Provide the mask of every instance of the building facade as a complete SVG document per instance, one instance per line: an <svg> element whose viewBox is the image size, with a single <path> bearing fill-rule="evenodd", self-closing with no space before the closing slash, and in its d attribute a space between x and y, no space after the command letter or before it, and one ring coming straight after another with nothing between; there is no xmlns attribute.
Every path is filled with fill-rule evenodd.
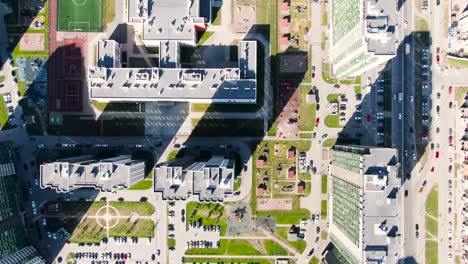
<svg viewBox="0 0 468 264"><path fill-rule="evenodd" d="M395 1L363 0L332 0L331 9L331 25L329 59L331 63L334 75L339 78L357 76L393 58L396 54L397 45L398 46L395 29L398 18Z"/></svg>
<svg viewBox="0 0 468 264"><path fill-rule="evenodd" d="M144 161L133 160L129 155L122 155L106 159L98 159L90 155L86 155L67 159L58 160L53 162L40 165L40 185L41 189L50 188L54 189L58 192L68 192L80 188L94 188L103 191L112 191L116 188L126 188L131 187L145 178L145 165Z"/></svg>
<svg viewBox="0 0 468 264"><path fill-rule="evenodd" d="M370 147L335 145L332 151L332 162L330 172L331 191L330 210L330 238L334 248L328 252L332 256L324 257L329 263L333 263L332 259L337 260L341 263L397 263L399 258L399 202L397 198L400 188L398 153L397 149L376 148Z"/></svg>
<svg viewBox="0 0 468 264"><path fill-rule="evenodd" d="M8 146L4 143L0 143L0 263L11 264L23 263L26 264L45 264L44 259L38 255L34 247L28 246L28 239L24 221L20 207L20 198L18 192L16 181L17 181L15 167L12 160L12 155Z"/></svg>
<svg viewBox="0 0 468 264"><path fill-rule="evenodd" d="M233 192L235 177L235 161L231 159L226 159L220 156L215 156L207 161L197 162L190 158L186 158L178 159L157 165L154 170L154 184L155 192L161 192L163 199L171 200L178 199L184 200L193 194L199 196L199 200L204 201L223 201L225 197Z"/></svg>

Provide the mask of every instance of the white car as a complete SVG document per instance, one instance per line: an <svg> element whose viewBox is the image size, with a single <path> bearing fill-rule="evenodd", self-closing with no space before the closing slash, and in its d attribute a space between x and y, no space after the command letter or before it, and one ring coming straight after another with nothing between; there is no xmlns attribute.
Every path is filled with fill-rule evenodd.
<svg viewBox="0 0 468 264"><path fill-rule="evenodd" d="M41 149L45 147L45 145L44 144L40 144L36 146L38 147L36 148Z"/></svg>
<svg viewBox="0 0 468 264"><path fill-rule="evenodd" d="M34 183L36 186L39 186L39 182L37 178L36 180L35 178Z"/></svg>
<svg viewBox="0 0 468 264"><path fill-rule="evenodd" d="M412 96L410 96L410 102L413 102L414 101L414 97Z"/></svg>
<svg viewBox="0 0 468 264"><path fill-rule="evenodd" d="M417 153L413 153L413 157L412 157L414 162L415 160L416 162L416 157L417 159L416 154Z"/></svg>
<svg viewBox="0 0 468 264"><path fill-rule="evenodd" d="M402 118L402 114L400 112L399 114L399 118L401 121Z"/></svg>

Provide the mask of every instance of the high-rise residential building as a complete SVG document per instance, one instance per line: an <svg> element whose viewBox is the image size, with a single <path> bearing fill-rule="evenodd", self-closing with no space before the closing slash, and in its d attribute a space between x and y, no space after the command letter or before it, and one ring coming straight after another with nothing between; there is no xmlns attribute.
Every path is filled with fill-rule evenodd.
<svg viewBox="0 0 468 264"><path fill-rule="evenodd" d="M23 263L26 264L45 264L44 259L38 255L36 250L31 246L27 246L28 242L24 220L20 208L20 199L17 188L17 180L15 168L12 159L10 150L7 144L0 142L0 263L11 264Z"/></svg>
<svg viewBox="0 0 468 264"><path fill-rule="evenodd" d="M40 167L40 188L50 188L54 189L58 192L68 192L80 188L94 188L103 191L112 191L116 188L126 188L131 187L145 178L145 165L144 161L133 160L130 155L122 155L111 158L104 159L100 159L90 155L58 160L54 162L42 164Z"/></svg>
<svg viewBox="0 0 468 264"><path fill-rule="evenodd" d="M235 161L232 159L227 159L221 156L214 156L208 160L198 162L190 157L177 159L157 165L154 170L154 186L155 192L161 192L163 199L180 199L184 200L193 194L198 195L200 201L223 201L225 197L233 192L235 177Z"/></svg>
<svg viewBox="0 0 468 264"><path fill-rule="evenodd" d="M398 23L398 15L396 11L396 1L372 0L332 0L331 9L331 25L329 59L332 65L333 74L339 78L357 76L393 58L396 54L397 47L396 26Z"/></svg>
<svg viewBox="0 0 468 264"><path fill-rule="evenodd" d="M401 185L399 175L398 151L395 149L354 146L334 145L332 152L332 160L330 172L331 191L330 210L330 238L333 245L324 258L327 263L398 263L400 243L399 238L399 208L398 195Z"/></svg>

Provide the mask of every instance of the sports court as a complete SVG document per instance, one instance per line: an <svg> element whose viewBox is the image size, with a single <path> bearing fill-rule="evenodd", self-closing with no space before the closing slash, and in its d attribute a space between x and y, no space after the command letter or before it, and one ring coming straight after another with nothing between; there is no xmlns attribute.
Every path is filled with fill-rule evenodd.
<svg viewBox="0 0 468 264"><path fill-rule="evenodd" d="M56 49L49 58L49 69L48 73L49 81L48 97L49 97L48 103L49 111L54 112L79 112L82 110L83 84L82 84L84 77L84 61L83 54L85 54L85 44L88 39L75 37L77 38L67 38L60 42L54 43L57 47Z"/></svg>
<svg viewBox="0 0 468 264"><path fill-rule="evenodd" d="M58 31L72 31L93 32L97 32L102 31L103 23L103 0L58 0L58 20L57 27Z"/></svg>

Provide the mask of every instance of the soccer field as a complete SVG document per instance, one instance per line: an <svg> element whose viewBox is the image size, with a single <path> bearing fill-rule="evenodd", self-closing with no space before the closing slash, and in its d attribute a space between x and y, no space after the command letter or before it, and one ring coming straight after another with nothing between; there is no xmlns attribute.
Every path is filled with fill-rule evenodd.
<svg viewBox="0 0 468 264"><path fill-rule="evenodd" d="M74 31L93 32L97 32L102 31L103 25L103 4L102 0L58 0L58 21L57 26L58 31Z"/></svg>

